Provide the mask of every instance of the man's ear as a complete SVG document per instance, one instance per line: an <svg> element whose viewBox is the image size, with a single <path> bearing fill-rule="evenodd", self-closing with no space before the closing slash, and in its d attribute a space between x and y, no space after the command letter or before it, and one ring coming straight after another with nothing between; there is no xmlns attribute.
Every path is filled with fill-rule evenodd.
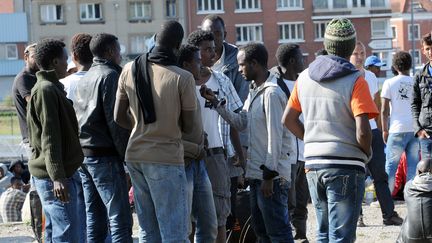
<svg viewBox="0 0 432 243"><path fill-rule="evenodd" d="M223 35L224 35L223 38L225 40L227 36L227 32L228 31L224 30Z"/></svg>

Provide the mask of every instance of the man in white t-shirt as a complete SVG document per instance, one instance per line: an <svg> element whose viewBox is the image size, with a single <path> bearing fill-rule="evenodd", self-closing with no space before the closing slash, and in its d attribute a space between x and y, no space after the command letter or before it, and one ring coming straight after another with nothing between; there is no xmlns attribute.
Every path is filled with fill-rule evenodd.
<svg viewBox="0 0 432 243"><path fill-rule="evenodd" d="M212 187L218 225L218 233L216 243L224 243L226 240L226 225L227 219L231 211L231 206L230 198L231 194L230 187L230 173L227 161L227 156L229 157L234 155L233 143L235 143L234 137L238 137L238 133L235 129L230 127L226 121L211 107L214 107L200 95L200 91L201 85L206 85L206 87L216 92L218 97L225 100L227 108L232 111L236 112L240 111L243 105L232 83L228 77L222 73L209 69L213 66L215 59L215 50L214 37L213 33L209 31L198 30L191 33L188 38L188 43L192 45L197 46L200 50L202 66L201 73L201 79L196 80L196 90L200 106L203 126L204 130L207 134L208 145L207 148L207 155L205 162ZM238 144L234 147L240 148L240 141L237 139Z"/></svg>
<svg viewBox="0 0 432 243"><path fill-rule="evenodd" d="M370 120L370 126L372 130L372 147L373 155L367 166L368 171L372 177L376 192L377 198L381 207L384 225L401 225L403 221L394 210L394 205L388 185L388 176L385 170L385 157L384 148L385 146L383 141L379 119L379 117L375 120ZM380 107L379 88L378 80L372 72L364 69L364 65L366 57L366 50L364 44L357 40L356 46L350 58L350 62L359 70L363 73L364 77L367 82L372 96L378 108ZM358 226L364 226L362 213L359 218Z"/></svg>
<svg viewBox="0 0 432 243"><path fill-rule="evenodd" d="M401 51L394 54L392 66L398 73L398 75L390 79L385 80L381 93L382 109L381 108L383 135L383 141L387 144L386 165L386 171L389 176L389 188L391 191L394 189L395 175L402 153L405 152L407 160L407 181L413 179L416 173L416 166L419 160L419 142L417 137L415 137L412 121L411 106L412 92L414 80L408 75L412 64L412 58L408 52ZM390 124L388 119L390 115Z"/></svg>

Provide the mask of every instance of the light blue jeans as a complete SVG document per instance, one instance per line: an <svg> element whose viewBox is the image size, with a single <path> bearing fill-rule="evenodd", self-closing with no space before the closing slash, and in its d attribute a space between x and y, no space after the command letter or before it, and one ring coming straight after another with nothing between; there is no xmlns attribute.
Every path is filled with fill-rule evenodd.
<svg viewBox="0 0 432 243"><path fill-rule="evenodd" d="M324 243L330 242L351 243L355 241L357 223L360 212L365 186L365 173L354 169L330 168L308 171L306 175L308 183L310 195L315 208L317 223L317 242Z"/></svg>
<svg viewBox="0 0 432 243"><path fill-rule="evenodd" d="M192 161L185 169L187 179L188 201L189 210L191 213L192 221L196 223L195 238L195 242L199 243L214 242L217 236L217 222L216 211L213 198L212 186L209 179L204 161Z"/></svg>
<svg viewBox="0 0 432 243"><path fill-rule="evenodd" d="M132 217L128 197L128 192L125 172L122 160L117 156L107 156L99 157L94 156L90 157L85 157L83 164L79 170L82 181L87 215L87 238L88 242L104 242L111 235L112 242L132 242Z"/></svg>
<svg viewBox="0 0 432 243"><path fill-rule="evenodd" d="M53 189L53 181L48 178L37 178L33 176L32 178L34 186L35 186L41 201L42 206L45 216L45 243L58 242L78 242L79 238L79 221L77 211L77 193L73 177L66 179L66 182L69 195L69 202L65 203L61 202L54 194Z"/></svg>
<svg viewBox="0 0 432 243"><path fill-rule="evenodd" d="M146 162L127 162L127 166L129 171L134 191L134 198L140 229L139 242L162 243L178 243L189 242L188 235L188 229L190 222L190 217L187 204L188 202L187 183L184 165L171 165Z"/></svg>
<svg viewBox="0 0 432 243"><path fill-rule="evenodd" d="M403 151L406 155L407 169L407 176L406 181L413 179L416 173L416 168L417 164L420 159L419 154L419 141L417 137L415 137L413 132L407 132L403 133L390 133L388 137L386 151L386 172L389 176L388 182L390 191L393 192L394 188L395 180L395 176Z"/></svg>

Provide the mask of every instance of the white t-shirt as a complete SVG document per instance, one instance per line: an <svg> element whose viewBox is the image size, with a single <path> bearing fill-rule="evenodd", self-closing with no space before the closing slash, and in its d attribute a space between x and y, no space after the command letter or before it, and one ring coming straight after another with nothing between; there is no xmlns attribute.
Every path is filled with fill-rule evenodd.
<svg viewBox="0 0 432 243"><path fill-rule="evenodd" d="M304 142L300 139L295 139L297 140L298 152L298 160L301 161L305 161L304 156ZM284 81L288 88L291 93L294 89L295 81L285 80L284 78ZM303 118L303 114L301 114L299 118L300 120L300 121L304 122Z"/></svg>
<svg viewBox="0 0 432 243"><path fill-rule="evenodd" d="M208 148L223 147L223 143L219 131L219 121L218 123L219 114L214 109L206 108L205 105L205 100L200 94L199 89L200 91L200 86L196 86L196 91L200 106L203 125L203 129L207 134L208 144ZM214 91L220 90L219 84L217 82L213 74L212 74L209 80L204 84L209 88Z"/></svg>
<svg viewBox="0 0 432 243"><path fill-rule="evenodd" d="M85 75L87 71L79 71L77 72L72 74L60 80L60 82L64 85L64 89L67 94L66 97L73 101L75 101L75 92L77 85L77 84L81 78Z"/></svg>
<svg viewBox="0 0 432 243"><path fill-rule="evenodd" d="M375 75L375 74L367 70L363 70L365 71L365 80L367 81L372 99L374 99L374 95L379 92L378 80ZM369 120L371 129L376 129L377 127L376 121L373 119L371 119Z"/></svg>
<svg viewBox="0 0 432 243"><path fill-rule="evenodd" d="M414 82L412 77L403 75L399 75L392 78L385 80L382 88L381 95L382 98L386 98L390 100L390 124L389 133L414 132L412 121L411 104L413 84Z"/></svg>
<svg viewBox="0 0 432 243"><path fill-rule="evenodd" d="M222 47L222 53L218 61L216 61L212 67L212 70L219 71L217 72L222 72L222 69L224 65L225 53L225 49L223 45Z"/></svg>

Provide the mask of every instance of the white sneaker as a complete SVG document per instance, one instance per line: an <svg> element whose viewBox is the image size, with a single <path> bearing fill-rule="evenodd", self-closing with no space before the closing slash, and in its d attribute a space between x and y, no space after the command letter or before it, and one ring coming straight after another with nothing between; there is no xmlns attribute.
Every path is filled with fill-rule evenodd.
<svg viewBox="0 0 432 243"><path fill-rule="evenodd" d="M380 204L379 201L375 201L370 204L371 207L380 208Z"/></svg>

